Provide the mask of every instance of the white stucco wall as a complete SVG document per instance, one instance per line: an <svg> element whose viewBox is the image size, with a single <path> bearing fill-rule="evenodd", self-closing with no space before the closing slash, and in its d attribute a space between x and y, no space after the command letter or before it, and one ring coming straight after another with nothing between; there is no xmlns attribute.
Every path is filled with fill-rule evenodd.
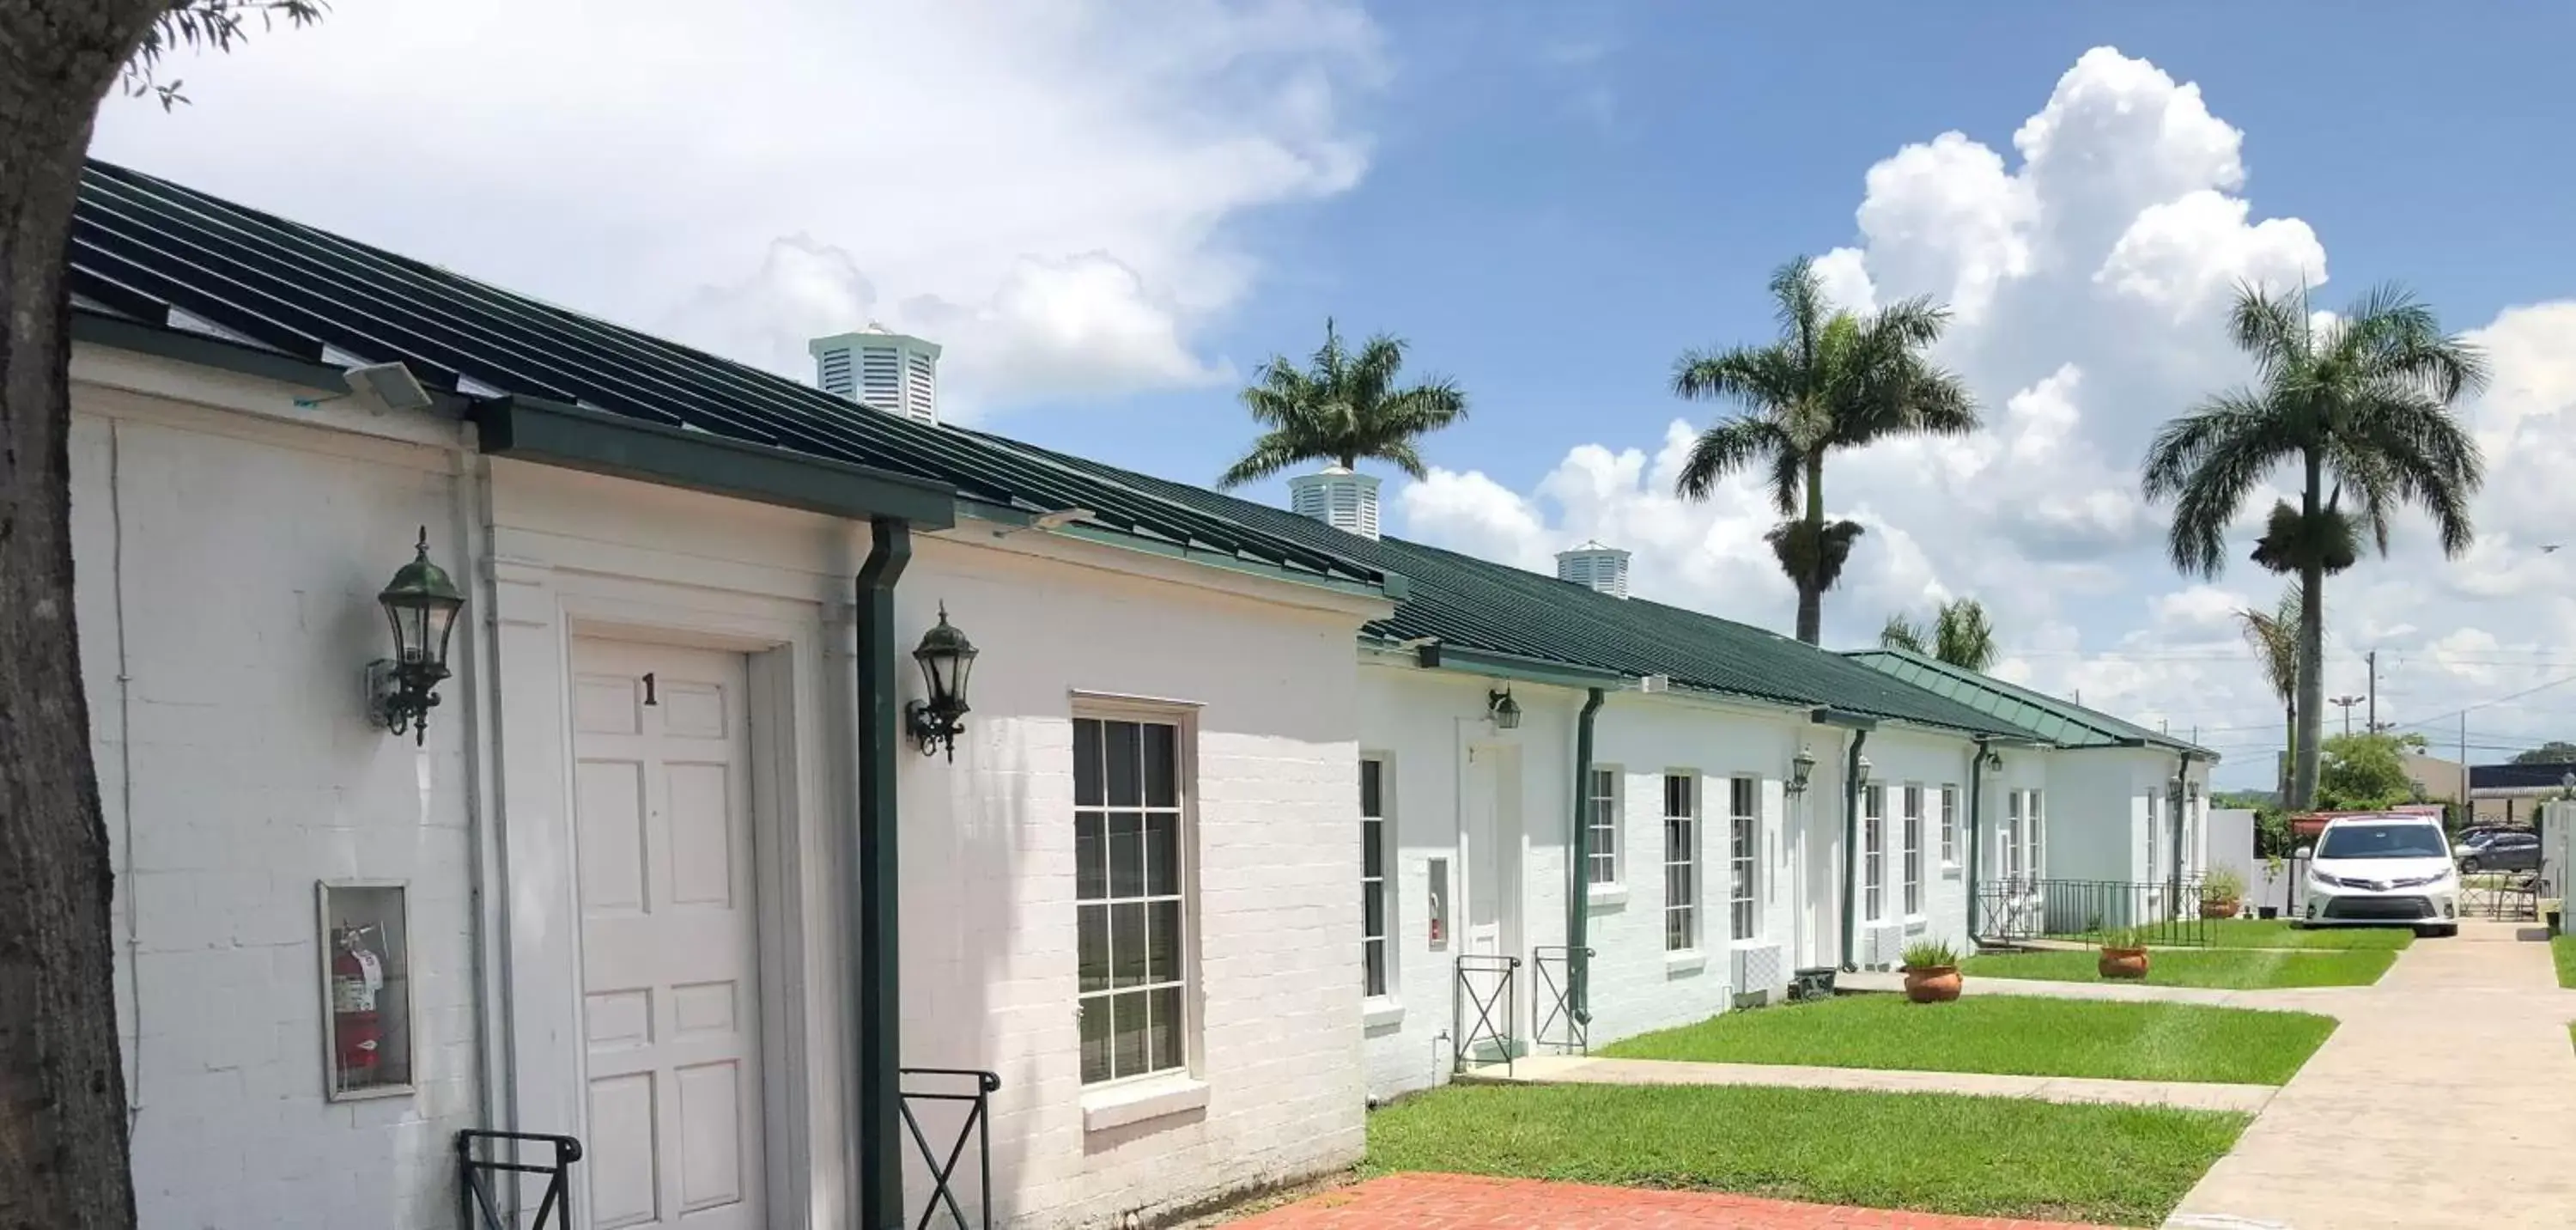
<svg viewBox="0 0 2576 1230"><path fill-rule="evenodd" d="M291 389L92 353L93 373L222 405L211 409L84 387L74 445L80 620L120 892L120 982L144 1226L338 1224L443 1230L455 1222L452 1133L468 1125L582 1131L578 907L570 874L568 648L574 634L741 650L750 654L764 973L771 1224L844 1225L852 1185L845 1128L847 916L840 842L850 823L851 577L865 549L860 530L822 518L461 453L454 426L291 405ZM1379 603L1046 535L972 524L920 538L898 592L899 639L908 648L943 602L981 648L969 728L953 762L908 755L901 769L905 1063L997 1069L993 1153L998 1210L1015 1226L1099 1225L1349 1164L1361 1149L1354 631ZM1085 1125L1111 1099L1078 1084L1069 732L1081 692L1148 700L1195 729L1190 1078L1157 1083L1179 1109L1115 1127ZM324 1102L314 883L322 877L408 881L421 1093L348 1105ZM364 721L359 670L386 642L374 596L425 523L436 555L474 595L425 751ZM478 865L498 884L479 921L471 888Z"/></svg>

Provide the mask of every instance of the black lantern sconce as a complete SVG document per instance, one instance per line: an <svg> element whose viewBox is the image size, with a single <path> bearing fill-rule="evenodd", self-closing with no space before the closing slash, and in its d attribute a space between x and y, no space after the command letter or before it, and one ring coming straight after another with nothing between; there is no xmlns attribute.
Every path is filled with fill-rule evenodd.
<svg viewBox="0 0 2576 1230"><path fill-rule="evenodd" d="M1517 729L1521 722L1522 710L1507 687L1500 690L1489 690L1488 705L1488 718L1498 730L1507 731Z"/></svg>
<svg viewBox="0 0 2576 1230"><path fill-rule="evenodd" d="M416 745L423 745L429 713L439 702L436 686L450 677L447 656L455 620L466 600L445 572L428 558L425 526L420 530L415 559L401 568L378 596L394 634L395 656L369 664L370 715L376 723L397 734L414 733Z"/></svg>
<svg viewBox="0 0 2576 1230"><path fill-rule="evenodd" d="M910 733L925 756L943 751L953 763L955 737L964 730L963 718L969 711L967 696L968 678L978 651L963 633L948 622L943 602L935 626L926 633L912 654L924 676L926 698L914 700L906 708Z"/></svg>
<svg viewBox="0 0 2576 1230"><path fill-rule="evenodd" d="M1853 788L1857 790L1865 788L1868 784L1873 766L1869 758L1865 754L1858 756L1854 767Z"/></svg>
<svg viewBox="0 0 2576 1230"><path fill-rule="evenodd" d="M1790 796L1803 795L1808 789L1817 760L1808 748L1802 745L1791 761L1791 772L1785 787Z"/></svg>
<svg viewBox="0 0 2576 1230"><path fill-rule="evenodd" d="M2003 759L1999 752L1989 749L1983 753L1983 763L1985 768L1990 771L2000 771L2003 767Z"/></svg>

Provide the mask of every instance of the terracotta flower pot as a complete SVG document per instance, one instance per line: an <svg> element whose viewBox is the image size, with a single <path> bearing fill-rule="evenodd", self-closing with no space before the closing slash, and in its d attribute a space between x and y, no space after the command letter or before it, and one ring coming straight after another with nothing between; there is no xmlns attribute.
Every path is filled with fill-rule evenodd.
<svg viewBox="0 0 2576 1230"><path fill-rule="evenodd" d="M2147 948L2105 948L2100 950L2097 968L2101 978L2142 979L2146 977L2149 969L2149 954Z"/></svg>
<svg viewBox="0 0 2576 1230"><path fill-rule="evenodd" d="M2204 899L2199 906L2200 917L2204 919L2226 919L2235 917L2240 910L2240 902L2233 900L2220 901Z"/></svg>
<svg viewBox="0 0 2576 1230"><path fill-rule="evenodd" d="M1957 966L1907 967L1904 971L1904 990L1909 999L1916 1004L1954 1001L1961 995L1962 977Z"/></svg>

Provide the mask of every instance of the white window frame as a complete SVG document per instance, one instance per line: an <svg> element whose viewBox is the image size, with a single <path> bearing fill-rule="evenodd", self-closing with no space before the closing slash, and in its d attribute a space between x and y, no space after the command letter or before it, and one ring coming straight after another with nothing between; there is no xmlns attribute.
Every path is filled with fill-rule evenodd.
<svg viewBox="0 0 2576 1230"><path fill-rule="evenodd" d="M2028 791L2028 801L2026 811L2026 855L2029 868L2028 877L2035 881L2047 878L2045 861L2046 841L2044 795L2042 790L2034 788Z"/></svg>
<svg viewBox="0 0 2576 1230"><path fill-rule="evenodd" d="M1390 888L1394 866L1394 822L1388 805L1391 800L1390 764L1384 756L1363 753L1360 759L1359 797L1362 852L1362 965L1364 998L1380 1000L1390 997L1395 984L1395 946L1389 941L1396 930L1395 897ZM1371 929L1368 907L1376 905L1376 926ZM1376 874L1369 872L1369 858L1376 857ZM1373 968L1369 959L1374 953L1376 960ZM1372 792L1376 806L1372 815Z"/></svg>
<svg viewBox="0 0 2576 1230"><path fill-rule="evenodd" d="M2023 851L2026 799L2028 792L2022 789L2016 788L2007 791L2007 818L2001 834L2005 880L2017 884L2024 876Z"/></svg>
<svg viewBox="0 0 2576 1230"><path fill-rule="evenodd" d="M1077 1042L1077 1071L1083 1089L1098 1089L1194 1072L1200 1052L1195 990L1197 977L1193 915L1197 896L1195 798L1196 712L1139 704L1089 703L1075 709L1075 756L1080 755L1083 724L1099 722L1098 747L1106 758L1113 724L1137 725L1140 762L1137 803L1130 805L1110 798L1112 782L1105 768L1098 782L1099 800L1085 803L1077 767L1074 813L1077 850L1075 884L1077 1032L1093 1012L1112 1012L1107 1074L1097 1077L1082 1068L1081 1043ZM1118 986L1116 916L1125 905L1148 909L1167 902L1174 907L1171 978ZM1145 1002L1144 1061L1132 1071L1118 1067L1117 1000L1132 996L1165 994L1175 1003L1170 1061L1161 1063L1151 1054L1154 1007L1151 997ZM1173 729L1173 791L1170 805L1154 805L1143 775L1147 725ZM1115 881L1115 817L1126 814L1139 817L1139 893L1119 895ZM1081 983L1081 939L1086 923L1086 909L1104 909L1105 987L1085 991ZM1169 815L1174 829L1171 892L1152 893L1150 819ZM1102 835L1098 840L1103 864L1099 895L1085 895L1079 856L1083 820L1091 815L1101 817ZM1138 916L1151 932L1150 913Z"/></svg>
<svg viewBox="0 0 2576 1230"><path fill-rule="evenodd" d="M1903 786L1900 795L1901 819L1901 901L1905 917L1910 921L1922 919L1924 911L1923 887L1924 883L1923 847L1924 829L1924 788L1921 783L1909 782Z"/></svg>
<svg viewBox="0 0 2576 1230"><path fill-rule="evenodd" d="M1940 857L1943 868L1954 868L1958 867L1960 793L1957 784L1945 783L1938 788Z"/></svg>
<svg viewBox="0 0 2576 1230"><path fill-rule="evenodd" d="M1885 920L1885 787L1874 782L1863 786L1863 850L1864 854L1863 917L1869 920Z"/></svg>
<svg viewBox="0 0 2576 1230"><path fill-rule="evenodd" d="M1730 933L1738 944L1760 940L1762 932L1762 912L1759 908L1760 780L1746 775L1729 778L1729 831Z"/></svg>
<svg viewBox="0 0 2576 1230"><path fill-rule="evenodd" d="M1701 795L1699 774L1689 770L1670 770L1663 775L1662 826L1664 837L1665 923L1665 952L1672 953L1694 952L1699 948L1700 924L1699 864Z"/></svg>
<svg viewBox="0 0 2576 1230"><path fill-rule="evenodd" d="M2144 795L2145 809L2145 879L2150 885L2162 883L2163 878L2159 873L2158 863L2159 847L2159 831L2162 825L2162 818L2160 814L2161 792L2151 791Z"/></svg>
<svg viewBox="0 0 2576 1230"><path fill-rule="evenodd" d="M1616 766L1593 765L1586 786L1588 848L1585 880L1588 887L1596 891L1611 889L1623 884L1619 873L1622 774Z"/></svg>

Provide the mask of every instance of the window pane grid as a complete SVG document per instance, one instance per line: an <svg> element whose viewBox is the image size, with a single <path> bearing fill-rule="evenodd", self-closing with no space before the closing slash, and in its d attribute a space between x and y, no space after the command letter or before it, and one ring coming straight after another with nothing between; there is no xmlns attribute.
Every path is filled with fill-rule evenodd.
<svg viewBox="0 0 2576 1230"><path fill-rule="evenodd" d="M1884 786L1870 785L1863 789L1864 803L1864 917L1871 919L1881 919L1885 917L1884 902Z"/></svg>
<svg viewBox="0 0 2576 1230"><path fill-rule="evenodd" d="M1364 759L1360 764L1363 864L1362 891L1363 905L1363 959L1364 995L1385 996L1388 982L1387 953L1388 922L1385 879L1388 862L1383 807L1383 763Z"/></svg>
<svg viewBox="0 0 2576 1230"><path fill-rule="evenodd" d="M1588 829L1587 884L1617 884L1618 775L1615 769L1595 768L1590 775Z"/></svg>
<svg viewBox="0 0 2576 1230"><path fill-rule="evenodd" d="M1759 917L1756 908L1758 821L1755 808L1756 784L1753 779L1740 777L1731 780L1730 799L1730 912L1731 934L1738 940L1758 939Z"/></svg>
<svg viewBox="0 0 2576 1230"><path fill-rule="evenodd" d="M1697 855L1696 778L1687 774L1667 774L1664 779L1664 865L1666 892L1665 935L1667 951L1684 951L1697 947Z"/></svg>
<svg viewBox="0 0 2576 1230"><path fill-rule="evenodd" d="M1944 865L1955 865L1958 861L1958 788L1954 785L1943 785L1939 791L1940 856Z"/></svg>
<svg viewBox="0 0 2576 1230"><path fill-rule="evenodd" d="M1909 785L1903 788L1902 801L1903 811L1902 820L1903 902L1905 914L1909 917L1921 916L1923 909L1922 895L1923 811L1923 788L1918 785Z"/></svg>
<svg viewBox="0 0 2576 1230"><path fill-rule="evenodd" d="M1177 726L1161 723L1078 718L1075 724L1077 965L1082 1080L1091 1083L1180 1068L1185 1064L1183 890Z"/></svg>

